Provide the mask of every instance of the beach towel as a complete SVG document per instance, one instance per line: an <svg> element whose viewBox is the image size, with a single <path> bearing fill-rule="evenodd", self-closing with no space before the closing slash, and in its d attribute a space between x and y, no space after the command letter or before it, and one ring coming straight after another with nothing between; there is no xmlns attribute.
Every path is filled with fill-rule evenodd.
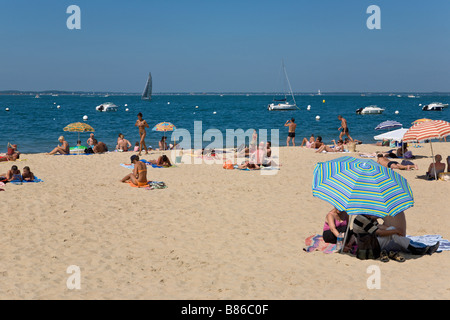
<svg viewBox="0 0 450 320"><path fill-rule="evenodd" d="M336 251L336 244L328 243L326 243L323 239L322 235L315 234L305 239L305 244L307 246L303 248L304 251L309 252L317 251L321 251L324 253L328 254L332 253Z"/></svg>
<svg viewBox="0 0 450 320"><path fill-rule="evenodd" d="M154 181L150 181L144 186L138 186L134 185L131 181L127 181L127 182L131 187L138 188L143 188L146 190L163 189L167 188L167 185L163 182Z"/></svg>
<svg viewBox="0 0 450 320"><path fill-rule="evenodd" d="M44 182L44 181L40 179L35 176L33 181L26 181L24 180L21 182L26 183L37 183Z"/></svg>
<svg viewBox="0 0 450 320"><path fill-rule="evenodd" d="M435 252L450 251L450 241L445 239L443 239L441 235L431 235L413 236L407 235L407 239L408 238L413 241L416 242L422 243L428 246L431 246L435 244L439 241L440 243L438 250Z"/></svg>

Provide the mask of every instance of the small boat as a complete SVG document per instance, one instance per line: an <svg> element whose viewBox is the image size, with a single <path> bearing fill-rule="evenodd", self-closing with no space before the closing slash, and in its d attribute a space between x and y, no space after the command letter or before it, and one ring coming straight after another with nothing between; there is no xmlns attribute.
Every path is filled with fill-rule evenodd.
<svg viewBox="0 0 450 320"><path fill-rule="evenodd" d="M372 105L364 108L360 108L356 110L356 113L359 114L382 114L385 109L380 108L374 105Z"/></svg>
<svg viewBox="0 0 450 320"><path fill-rule="evenodd" d="M285 90L284 99L273 99L272 103L268 105L268 110L270 111L281 110L294 110L298 109L292 90L283 61L282 64L282 69L284 73L285 77ZM288 94L290 94L292 100L288 101L287 96L288 98ZM289 89L289 92L286 90ZM288 87L286 85L287 83Z"/></svg>
<svg viewBox="0 0 450 320"><path fill-rule="evenodd" d="M96 110L100 112L106 112L117 111L118 109L118 105L117 107L114 103L108 102L106 102L96 107Z"/></svg>
<svg viewBox="0 0 450 320"><path fill-rule="evenodd" d="M37 99L41 98L40 97L38 93L35 97Z"/></svg>
<svg viewBox="0 0 450 320"><path fill-rule="evenodd" d="M151 72L150 72L148 77L144 91L142 95L142 100L144 100L151 101L152 93L152 77Z"/></svg>
<svg viewBox="0 0 450 320"><path fill-rule="evenodd" d="M422 107L422 110L425 111L441 111L445 108L448 107L448 104L445 104L437 102L432 102L434 103L431 103Z"/></svg>

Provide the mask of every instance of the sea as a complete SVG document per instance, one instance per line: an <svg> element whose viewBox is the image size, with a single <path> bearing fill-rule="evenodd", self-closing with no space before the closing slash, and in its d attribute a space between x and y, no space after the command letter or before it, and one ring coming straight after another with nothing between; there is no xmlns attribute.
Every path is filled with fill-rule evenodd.
<svg viewBox="0 0 450 320"><path fill-rule="evenodd" d="M434 102L450 103L450 94L428 94L409 96L405 94L349 94L295 95L299 109L291 111L270 111L266 108L275 96L268 94L159 94L153 96L151 102L141 100L140 95L42 95L38 98L33 95L0 95L0 153L6 152L7 143L17 144L21 153L42 153L51 151L58 143L58 137L63 135L71 146L75 146L79 133L63 132L64 127L75 122L85 122L95 129L95 137L106 144L110 151L114 150L120 132L134 145L139 139L138 129L135 125L138 113L142 113L149 126L146 139L147 146L158 147L158 142L164 134L172 141L172 133L192 133L191 139L184 137L175 139L186 145L207 147L212 142L221 143L221 138L225 147L227 133L252 130L263 133L267 132L266 140L271 140L272 145L285 146L288 132L288 128L284 126L287 120L294 118L297 124L296 143L300 144L304 137L309 138L312 134L322 137L325 143L331 143L332 138L338 140L340 123L337 115L342 115L347 121L351 137L360 140L364 143L375 143L374 136L385 132L375 130L376 126L385 120L394 120L400 122L404 128L409 128L415 120L425 118L450 121L450 107L440 111L423 111L421 106ZM356 110L371 105L376 105L386 110L382 114L368 115L357 115ZM154 126L161 122L170 122L176 126L176 131L166 133L153 131ZM112 102L119 107L117 112L97 112L95 107L106 102ZM80 133L80 139L85 146L90 133ZM222 133L223 137L210 137L207 130ZM83 116L87 116L88 120L84 121Z"/></svg>

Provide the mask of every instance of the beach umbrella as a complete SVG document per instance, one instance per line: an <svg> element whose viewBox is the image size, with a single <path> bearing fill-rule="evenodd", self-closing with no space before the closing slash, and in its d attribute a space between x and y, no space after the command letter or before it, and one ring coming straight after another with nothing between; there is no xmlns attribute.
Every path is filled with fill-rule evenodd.
<svg viewBox="0 0 450 320"><path fill-rule="evenodd" d="M79 141L80 133L83 132L95 132L94 128L91 126L85 123L77 122L78 123L73 123L68 125L63 129L64 131L73 132L78 132L78 139Z"/></svg>
<svg viewBox="0 0 450 320"><path fill-rule="evenodd" d="M152 130L153 131L163 132L165 137L165 132L172 131L176 130L176 126L173 124L169 122L161 122L154 126ZM174 143L175 145L175 140Z"/></svg>
<svg viewBox="0 0 450 320"><path fill-rule="evenodd" d="M409 130L407 129L402 128L400 129L399 129L391 131L375 136L374 135L374 140L384 140L384 139L397 141L399 142L403 140L403 138L404 134Z"/></svg>
<svg viewBox="0 0 450 320"><path fill-rule="evenodd" d="M429 121L423 121L419 123L412 126L405 134L403 138L405 142L411 141L415 141L422 142L420 141L430 140L430 146L432 155L433 165L434 163L434 154L431 139L440 139L450 135L450 123L442 120L433 120ZM435 171L435 178L437 181L437 175Z"/></svg>
<svg viewBox="0 0 450 320"><path fill-rule="evenodd" d="M415 125L423 122L432 121L432 119L422 118L423 119L419 119L413 122L412 124Z"/></svg>
<svg viewBox="0 0 450 320"><path fill-rule="evenodd" d="M381 123L374 129L377 130L390 130L400 128L404 127L403 126L402 124L396 121L393 121L389 120Z"/></svg>
<svg viewBox="0 0 450 320"><path fill-rule="evenodd" d="M312 188L313 196L326 201L341 211L345 211L350 215L368 214L382 218L388 216L394 216L414 205L413 193L406 179L402 176L393 170L385 167L370 159L359 159L351 157L342 157L337 159L325 162L318 163L315 168ZM347 232L346 233L344 243L346 242Z"/></svg>

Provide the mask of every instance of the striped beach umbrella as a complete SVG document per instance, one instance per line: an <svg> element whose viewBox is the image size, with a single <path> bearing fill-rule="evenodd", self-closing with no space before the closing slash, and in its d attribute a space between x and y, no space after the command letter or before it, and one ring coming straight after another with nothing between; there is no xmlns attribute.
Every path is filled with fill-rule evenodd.
<svg viewBox="0 0 450 320"><path fill-rule="evenodd" d="M450 135L450 123L442 120L432 120L430 121L424 121L414 125L406 132L402 140L406 142L413 141L421 141L430 140L430 146L432 155L433 165L435 159L434 154L433 147L430 139L441 139L445 137ZM437 174L435 171L435 178L437 181Z"/></svg>
<svg viewBox="0 0 450 320"><path fill-rule="evenodd" d="M381 123L374 129L377 130L391 130L401 128L404 126L402 124L396 121L389 120Z"/></svg>
<svg viewBox="0 0 450 320"><path fill-rule="evenodd" d="M410 141L422 141L432 139L440 139L450 135L450 123L442 120L432 120L430 121L424 121L414 125L404 134L403 140L407 142Z"/></svg>
<svg viewBox="0 0 450 320"><path fill-rule="evenodd" d="M312 188L314 196L326 201L341 211L345 211L350 215L366 214L376 216L382 218L388 216L394 216L414 205L413 194L411 189L406 179L395 171L387 168L370 159L359 159L351 157L342 157L337 159L317 164L314 171L313 187Z"/></svg>

